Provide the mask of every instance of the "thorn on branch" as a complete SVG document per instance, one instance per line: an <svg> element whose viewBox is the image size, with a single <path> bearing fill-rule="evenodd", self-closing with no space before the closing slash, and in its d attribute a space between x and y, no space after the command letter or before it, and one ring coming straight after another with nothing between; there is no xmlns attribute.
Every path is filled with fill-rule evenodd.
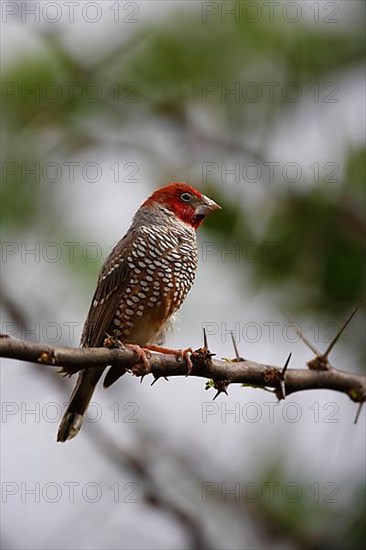
<svg viewBox="0 0 366 550"><path fill-rule="evenodd" d="M285 382L286 372L290 361L292 356L292 353L290 353L281 371L280 376L280 388L281 398L284 399L285 399L286 395L285 386Z"/></svg>
<svg viewBox="0 0 366 550"><path fill-rule="evenodd" d="M168 383L169 381L168 377L164 376L154 376L154 380L152 381L151 386L153 386L156 382L162 378L166 380Z"/></svg>
<svg viewBox="0 0 366 550"><path fill-rule="evenodd" d="M217 392L213 398L214 401L221 393L225 393L228 396L227 389L229 385L229 381L227 380L215 380L213 386L217 391Z"/></svg>
<svg viewBox="0 0 366 550"><path fill-rule="evenodd" d="M311 369L316 370L329 370L333 368L328 359L330 353L346 328L358 310L361 304L357 304L340 329L324 353L320 353L307 338L303 335L302 331L298 328L297 324L293 322L291 318L287 314L286 316L295 326L296 333L301 339L313 352L316 356L315 358L307 362L307 366Z"/></svg>
<svg viewBox="0 0 366 550"><path fill-rule="evenodd" d="M216 355L215 353L211 353L208 346L208 342L206 330L207 329L203 328L203 347L196 350L192 353L192 356L195 356L196 360L204 359L209 360Z"/></svg>
<svg viewBox="0 0 366 550"><path fill-rule="evenodd" d="M235 357L232 361L233 362L241 362L246 360L240 356L236 342L234 336L233 332L230 333L231 337L233 346L234 347Z"/></svg>
<svg viewBox="0 0 366 550"><path fill-rule="evenodd" d="M205 327L203 329L203 349L209 350L208 345L207 335Z"/></svg>
<svg viewBox="0 0 366 550"><path fill-rule="evenodd" d="M265 370L264 377L264 381L267 385L276 387L275 388L274 392L279 400L286 398L285 384L286 372L293 353L290 353L284 365L280 371L278 368L273 367L269 368L269 367Z"/></svg>
<svg viewBox="0 0 366 550"><path fill-rule="evenodd" d="M286 315L286 317L294 326L296 333L305 344L316 356L315 358L311 360L306 363L309 368L315 370L328 370L333 367L331 367L326 356L318 351L315 347L307 338L299 327L297 323L292 320L290 316Z"/></svg>
<svg viewBox="0 0 366 550"><path fill-rule="evenodd" d="M320 355L320 354L313 344L311 343L303 333L301 329L297 323L288 315L284 313L285 317L293 324L297 335L305 344L316 356Z"/></svg>
<svg viewBox="0 0 366 550"><path fill-rule="evenodd" d="M205 390L210 390L208 389L214 388L218 391L217 392L213 398L214 401L220 394L220 393L224 393L228 396L227 389L229 384L228 380L221 379L215 380L211 379L207 381L205 386Z"/></svg>
<svg viewBox="0 0 366 550"><path fill-rule="evenodd" d="M364 404L364 401L361 401L358 406L356 413L355 419L354 420L354 424L357 424L362 408Z"/></svg>
<svg viewBox="0 0 366 550"><path fill-rule="evenodd" d="M346 320L338 332L333 340L328 347L324 354L324 357L328 357L328 356L336 343L350 322L358 310L361 304L357 304L357 305Z"/></svg>

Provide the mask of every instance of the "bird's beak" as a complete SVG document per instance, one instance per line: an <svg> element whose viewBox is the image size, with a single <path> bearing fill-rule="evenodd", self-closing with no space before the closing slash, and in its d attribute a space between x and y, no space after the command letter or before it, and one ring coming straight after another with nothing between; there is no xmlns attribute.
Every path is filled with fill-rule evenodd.
<svg viewBox="0 0 366 550"><path fill-rule="evenodd" d="M215 202L211 199L204 195L202 195L202 202L195 210L195 216L205 216L211 213L221 209L221 206L220 206Z"/></svg>

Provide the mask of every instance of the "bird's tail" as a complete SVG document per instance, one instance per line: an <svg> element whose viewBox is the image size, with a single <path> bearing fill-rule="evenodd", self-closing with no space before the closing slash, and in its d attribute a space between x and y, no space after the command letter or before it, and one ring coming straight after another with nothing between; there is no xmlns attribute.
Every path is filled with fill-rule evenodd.
<svg viewBox="0 0 366 550"><path fill-rule="evenodd" d="M82 425L85 412L90 402L96 385L103 372L104 369L94 368L80 371L76 385L70 399L70 401L66 411L61 421L57 435L57 441L64 442L75 437L78 433Z"/></svg>

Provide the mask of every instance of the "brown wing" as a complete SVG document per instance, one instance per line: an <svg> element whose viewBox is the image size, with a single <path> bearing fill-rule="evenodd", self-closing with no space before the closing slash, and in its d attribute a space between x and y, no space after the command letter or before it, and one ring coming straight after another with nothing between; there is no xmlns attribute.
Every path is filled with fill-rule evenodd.
<svg viewBox="0 0 366 550"><path fill-rule="evenodd" d="M123 238L114 248L106 260L99 276L97 285L83 330L81 341L81 347L97 347L101 346L111 325L130 278L132 275L126 261L130 248L130 239Z"/></svg>

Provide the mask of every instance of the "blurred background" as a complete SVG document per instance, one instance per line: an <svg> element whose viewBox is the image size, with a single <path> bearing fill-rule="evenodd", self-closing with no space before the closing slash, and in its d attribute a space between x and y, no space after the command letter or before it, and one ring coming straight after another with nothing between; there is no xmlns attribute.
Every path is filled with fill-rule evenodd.
<svg viewBox="0 0 366 550"><path fill-rule="evenodd" d="M86 1L74 2L2 2L2 134L1 227L2 248L1 331L23 339L77 347L99 269L112 246L124 234L136 209L153 189L170 181L186 180L221 204L224 210L207 221L199 235L200 264L196 283L182 309L176 330L168 337L168 346L199 348L202 343L202 328L207 328L210 348L219 357L233 357L231 330L244 358L280 366L292 351L291 367L304 369L312 354L296 333L287 314L320 351L324 351L349 313L364 298L365 172L365 1L306 2ZM346 395L328 391L300 392L277 404L275 396L259 389L236 386L213 402L214 389L205 390L205 380L179 378L150 385L151 376L140 381L127 374L107 391L98 388L80 436L65 445L55 443L57 427L74 382L47 368L2 359L1 368L2 547L8 549L135 549L360 548L365 536L365 411L354 426L356 406ZM364 361L364 305L331 353L332 366L351 372L362 372Z"/></svg>

